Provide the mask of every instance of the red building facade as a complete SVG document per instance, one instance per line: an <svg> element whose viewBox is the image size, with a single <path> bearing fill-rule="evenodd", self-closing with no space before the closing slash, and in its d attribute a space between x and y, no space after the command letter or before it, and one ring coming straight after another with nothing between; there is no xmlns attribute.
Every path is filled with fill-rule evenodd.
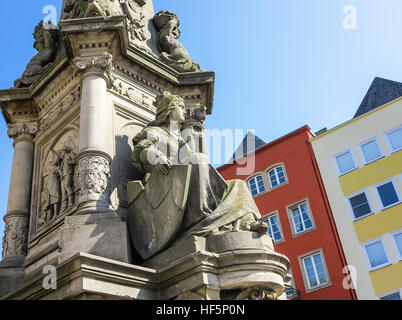
<svg viewBox="0 0 402 320"><path fill-rule="evenodd" d="M246 180L263 217L269 227L269 233L275 244L275 250L287 256L291 260L292 289L288 290L288 298L306 300L352 300L357 298L353 289L344 288L348 283L344 269L347 264L340 242L327 198L309 141L313 136L308 125L297 130L257 149L254 154L248 154L247 161L255 161L255 170L250 176L240 176L237 169L246 166L235 163L222 166L218 170L225 179L239 179Z"/></svg>

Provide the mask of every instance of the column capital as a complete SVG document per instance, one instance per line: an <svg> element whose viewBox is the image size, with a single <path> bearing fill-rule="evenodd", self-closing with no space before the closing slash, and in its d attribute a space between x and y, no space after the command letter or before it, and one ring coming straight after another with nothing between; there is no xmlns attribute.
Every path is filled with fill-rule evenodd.
<svg viewBox="0 0 402 320"><path fill-rule="evenodd" d="M99 76L104 78L109 88L111 86L113 65L113 56L110 54L103 54L105 55L94 56L90 56L78 57L74 58L72 62L73 66L83 72L83 77L94 76Z"/></svg>
<svg viewBox="0 0 402 320"><path fill-rule="evenodd" d="M6 125L8 129L7 133L9 137L14 139L16 143L19 139L27 139L31 141L38 131L38 123L36 122L24 122L22 123L11 123Z"/></svg>
<svg viewBox="0 0 402 320"><path fill-rule="evenodd" d="M205 127L204 122L206 118L207 110L206 106L199 105L195 108L190 109L187 109L186 115L186 119L183 125L184 128L192 128L198 131L203 131Z"/></svg>

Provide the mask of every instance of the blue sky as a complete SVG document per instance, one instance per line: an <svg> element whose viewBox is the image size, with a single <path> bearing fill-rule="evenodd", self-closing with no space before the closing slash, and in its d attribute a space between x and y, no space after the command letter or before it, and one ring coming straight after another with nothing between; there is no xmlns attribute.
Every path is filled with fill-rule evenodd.
<svg viewBox="0 0 402 320"><path fill-rule="evenodd" d="M402 46L401 42L402 18L402 0L251 0L247 1L233 0L154 0L155 11L168 10L178 13L181 20L182 35L180 39L195 60L200 62L203 69L216 71L215 95L213 115L207 120L207 128L230 129L253 129L260 138L267 142L275 139L306 124L315 132L324 127L331 128L352 118L374 78L378 76L402 82ZM61 0L21 0L17 1L0 1L0 37L1 41L0 60L0 88L6 89L12 86L15 79L20 77L31 57L35 55L32 33L36 24L47 15L41 12L45 5L55 5L60 14ZM7 136L5 122L0 120L0 146L2 153L0 160L0 208L1 216L6 213L9 180L13 153L12 142ZM357 11L357 29L345 30L343 26L343 8L348 5L354 5ZM0 221L0 235L5 226Z"/></svg>

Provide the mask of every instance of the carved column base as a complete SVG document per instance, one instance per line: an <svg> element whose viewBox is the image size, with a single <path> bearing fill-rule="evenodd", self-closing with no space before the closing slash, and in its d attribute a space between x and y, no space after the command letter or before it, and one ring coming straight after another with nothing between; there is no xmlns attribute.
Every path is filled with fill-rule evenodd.
<svg viewBox="0 0 402 320"><path fill-rule="evenodd" d="M9 213L4 217L5 225L5 231L3 241L3 255L2 253L3 260L0 264L0 268L18 268L23 266L27 250L28 220L27 215L22 213Z"/></svg>
<svg viewBox="0 0 402 320"><path fill-rule="evenodd" d="M113 212L110 203L110 174L109 176L111 159L107 154L100 152L84 152L79 156L77 173L79 193L78 194L78 214L86 214L100 212Z"/></svg>

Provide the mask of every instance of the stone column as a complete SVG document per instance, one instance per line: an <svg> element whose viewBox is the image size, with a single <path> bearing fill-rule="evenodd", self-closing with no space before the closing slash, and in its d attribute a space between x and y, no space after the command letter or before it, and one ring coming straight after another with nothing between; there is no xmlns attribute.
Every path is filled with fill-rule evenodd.
<svg viewBox="0 0 402 320"><path fill-rule="evenodd" d="M33 169L34 153L34 145L33 138L37 131L37 123L23 123L21 124L8 124L8 133L9 137L14 139L14 153L10 183L7 212L4 218L5 224L5 232L3 240L3 250L1 268L22 267L27 251L29 221L31 190Z"/></svg>
<svg viewBox="0 0 402 320"><path fill-rule="evenodd" d="M92 57L79 57L74 59L74 65L82 71L82 89L80 119L80 134L78 164L78 188L80 189L78 203L78 213L83 214L99 212L106 212L110 210L109 171L111 160L112 141L113 137L112 130L112 107L109 101L108 96L107 89L110 85L112 66L112 57L109 53L104 55Z"/></svg>

